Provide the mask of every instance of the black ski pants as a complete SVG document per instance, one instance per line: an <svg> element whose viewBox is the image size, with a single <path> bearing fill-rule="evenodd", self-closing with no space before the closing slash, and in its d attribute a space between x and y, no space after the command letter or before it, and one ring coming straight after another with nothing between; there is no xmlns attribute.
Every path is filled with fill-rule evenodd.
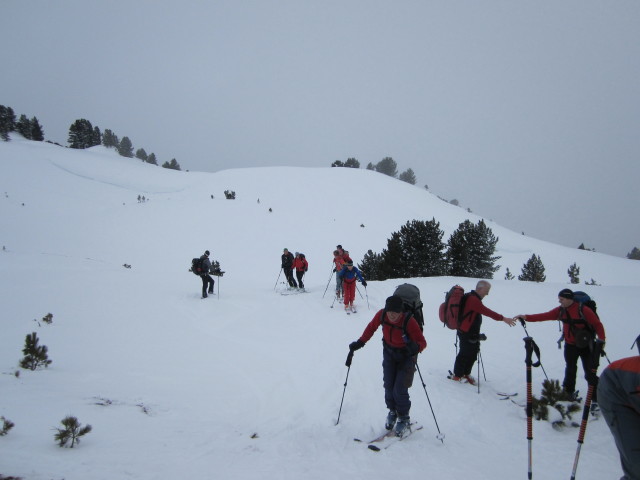
<svg viewBox="0 0 640 480"><path fill-rule="evenodd" d="M305 271L303 270L299 270L301 271L296 270L296 276L298 280L298 285L300 288L304 288L304 285L302 279L305 274Z"/></svg>
<svg viewBox="0 0 640 480"><path fill-rule="evenodd" d="M214 281L210 275L206 274L202 275L201 276L203 285L202 288L202 297L206 297L207 296L207 292L209 293L213 293L214 283Z"/></svg>
<svg viewBox="0 0 640 480"><path fill-rule="evenodd" d="M290 287L297 287L296 281L295 280L293 276L293 268L291 267L283 267L284 272L288 283Z"/></svg>
<svg viewBox="0 0 640 480"><path fill-rule="evenodd" d="M480 343L478 340L478 333L474 332L462 332L458 331L459 346L459 350L454 363L454 376L461 377L471 374L474 365L477 359L480 348Z"/></svg>
<svg viewBox="0 0 640 480"><path fill-rule="evenodd" d="M597 394L598 376L591 371L591 363L592 353L589 347L579 349L576 345L565 343L564 352L564 357L566 365L565 370L565 376L563 382L563 389L569 393L573 393L575 390L577 371L577 363L579 358L582 364L586 379L589 385L594 384L592 396L592 401L597 403ZM595 358L595 362L596 371L599 364L599 358Z"/></svg>

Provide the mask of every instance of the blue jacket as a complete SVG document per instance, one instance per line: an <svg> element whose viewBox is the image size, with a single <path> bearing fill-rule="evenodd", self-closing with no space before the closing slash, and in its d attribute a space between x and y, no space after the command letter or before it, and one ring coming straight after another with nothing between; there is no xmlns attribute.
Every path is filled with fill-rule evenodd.
<svg viewBox="0 0 640 480"><path fill-rule="evenodd" d="M361 282L365 282L360 272L357 267L353 266L351 272L345 264L340 272L338 272L338 277L348 283L355 282L356 276Z"/></svg>

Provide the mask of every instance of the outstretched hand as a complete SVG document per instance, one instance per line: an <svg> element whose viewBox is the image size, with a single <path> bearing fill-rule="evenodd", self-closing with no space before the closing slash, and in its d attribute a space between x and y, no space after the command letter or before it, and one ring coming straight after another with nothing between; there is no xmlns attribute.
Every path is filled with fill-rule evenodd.
<svg viewBox="0 0 640 480"><path fill-rule="evenodd" d="M507 323L510 327L512 327L516 325L516 319L514 318L505 318L507 317L503 318L503 322Z"/></svg>

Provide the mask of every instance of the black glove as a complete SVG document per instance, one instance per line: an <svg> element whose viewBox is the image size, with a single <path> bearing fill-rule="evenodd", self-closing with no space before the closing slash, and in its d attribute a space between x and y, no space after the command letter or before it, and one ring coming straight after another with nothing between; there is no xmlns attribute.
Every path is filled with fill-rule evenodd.
<svg viewBox="0 0 640 480"><path fill-rule="evenodd" d="M358 350L364 346L365 344L361 340L357 340L357 341L352 342L349 346L350 351L354 351Z"/></svg>
<svg viewBox="0 0 640 480"><path fill-rule="evenodd" d="M365 288L367 286L367 282L366 281L362 281L362 284Z"/></svg>
<svg viewBox="0 0 640 480"><path fill-rule="evenodd" d="M408 351L411 356L414 356L418 354L420 349L418 344L410 340L406 346L406 347Z"/></svg>
<svg viewBox="0 0 640 480"><path fill-rule="evenodd" d="M334 273L337 271L335 267L333 270Z"/></svg>

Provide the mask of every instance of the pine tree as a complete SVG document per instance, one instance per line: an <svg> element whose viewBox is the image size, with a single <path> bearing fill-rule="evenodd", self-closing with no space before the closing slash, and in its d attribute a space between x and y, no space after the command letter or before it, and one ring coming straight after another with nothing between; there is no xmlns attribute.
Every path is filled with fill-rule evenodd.
<svg viewBox="0 0 640 480"><path fill-rule="evenodd" d="M344 163L340 160L335 160L331 165L331 167L344 167Z"/></svg>
<svg viewBox="0 0 640 480"><path fill-rule="evenodd" d="M18 121L16 124L16 129L17 133L21 134L24 138L29 140L32 138L32 134L31 124L30 120L25 116L27 115L21 114Z"/></svg>
<svg viewBox="0 0 640 480"><path fill-rule="evenodd" d="M94 140L94 130L91 122L85 119L78 119L70 127L68 141L70 148L79 149L85 149L95 145Z"/></svg>
<svg viewBox="0 0 640 480"><path fill-rule="evenodd" d="M416 185L416 177L412 169L410 168L406 170L407 171L401 173L399 177L399 180L406 182L412 185Z"/></svg>
<svg viewBox="0 0 640 480"><path fill-rule="evenodd" d="M346 162L344 163L344 167L351 168L360 168L360 164L358 160L354 158L348 158Z"/></svg>
<svg viewBox="0 0 640 480"><path fill-rule="evenodd" d="M16 130L16 121L15 114L12 108L0 104L0 137L5 141L9 141L9 133Z"/></svg>
<svg viewBox="0 0 640 480"><path fill-rule="evenodd" d="M92 145L90 146L96 146L101 145L102 141L102 135L100 130L98 126L95 126L93 130L92 141Z"/></svg>
<svg viewBox="0 0 640 480"><path fill-rule="evenodd" d="M381 254L375 254L370 248L364 256L362 263L358 264L358 268L360 269L362 274L366 279L371 280L386 280L387 278L382 275L381 266L382 258Z"/></svg>
<svg viewBox="0 0 640 480"><path fill-rule="evenodd" d="M120 142L119 141L118 137L109 129L105 129L102 139L102 143L105 147L110 148L116 148L118 147Z"/></svg>
<svg viewBox="0 0 640 480"><path fill-rule="evenodd" d="M508 267L506 270L505 276L505 280L513 280L515 278L513 274L510 271Z"/></svg>
<svg viewBox="0 0 640 480"><path fill-rule="evenodd" d="M521 275L518 276L518 280L523 281L545 282L546 276L544 274L545 268L539 256L533 254L531 258L524 264L522 268Z"/></svg>
<svg viewBox="0 0 640 480"><path fill-rule="evenodd" d="M148 157L148 156L144 148L141 148L137 150L135 155L136 157L137 158L145 162L147 161Z"/></svg>
<svg viewBox="0 0 640 480"><path fill-rule="evenodd" d="M571 285L572 284L579 284L580 282L579 276L580 272L580 269L575 262L569 267L569 268L567 272L570 278Z"/></svg>
<svg viewBox="0 0 640 480"><path fill-rule="evenodd" d="M380 173L393 177L397 177L397 163L390 157L385 157L375 166L375 170Z"/></svg>
<svg viewBox="0 0 640 480"><path fill-rule="evenodd" d="M376 167L370 162L369 162L366 167L366 170L371 170L375 171L376 169Z"/></svg>
<svg viewBox="0 0 640 480"><path fill-rule="evenodd" d="M90 432L92 429L91 425L86 425L83 428L77 418L72 416L66 416L61 422L64 428L56 428L57 432L54 437L60 447L64 447L70 442L69 448L73 448L76 443L80 444L80 438Z"/></svg>
<svg viewBox="0 0 640 480"><path fill-rule="evenodd" d="M627 258L630 259L636 260L640 260L640 249L639 249L636 247L634 247L631 252L627 254Z"/></svg>
<svg viewBox="0 0 640 480"><path fill-rule="evenodd" d="M179 163L177 162L175 158L173 158L170 162L166 162L161 166L164 168L176 170L181 170ZM234 194L235 196L235 191Z"/></svg>
<svg viewBox="0 0 640 480"><path fill-rule="evenodd" d="M157 162L156 157L154 153L151 153L148 157L146 161L150 164L158 166Z"/></svg>
<svg viewBox="0 0 640 480"><path fill-rule="evenodd" d="M449 238L446 257L450 275L455 276L490 279L501 266L494 264L501 256L494 256L496 245L499 239L495 236L490 228L481 219L476 226L467 218Z"/></svg>
<svg viewBox="0 0 640 480"><path fill-rule="evenodd" d="M22 351L25 356L20 362L20 366L25 369L35 370L42 365L46 367L53 362L48 359L47 351L48 351L47 347L38 345L39 340L36 333L34 332L31 334L26 336L25 341L25 346Z"/></svg>
<svg viewBox="0 0 640 480"><path fill-rule="evenodd" d="M120 142L117 148L119 154L124 157L131 158L133 157L133 146L131 140L125 135Z"/></svg>
<svg viewBox="0 0 640 480"><path fill-rule="evenodd" d="M44 139L44 131L37 118L34 116L31 120L31 139L35 141L43 141Z"/></svg>

